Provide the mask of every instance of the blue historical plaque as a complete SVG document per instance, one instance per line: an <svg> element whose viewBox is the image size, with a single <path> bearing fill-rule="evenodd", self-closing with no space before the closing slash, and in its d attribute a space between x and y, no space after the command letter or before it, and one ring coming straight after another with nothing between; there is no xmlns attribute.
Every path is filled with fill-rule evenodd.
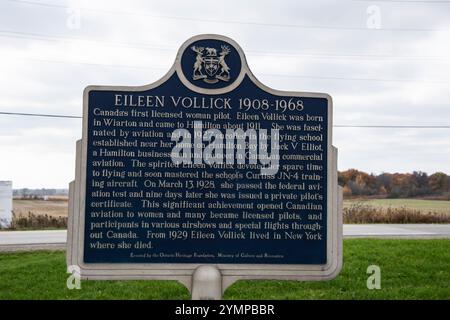
<svg viewBox="0 0 450 320"><path fill-rule="evenodd" d="M85 266L146 265L169 264L173 269L177 266L211 264L241 266L274 265L301 266L317 275L335 260L337 244L333 234L338 223L332 207L336 207L335 158L331 144L331 98L326 94L277 91L262 85L249 70L243 52L232 39L216 35L202 35L191 38L183 44L171 70L157 83L140 87L88 86L84 94L84 113L82 159L80 167L80 228L80 258Z"/></svg>

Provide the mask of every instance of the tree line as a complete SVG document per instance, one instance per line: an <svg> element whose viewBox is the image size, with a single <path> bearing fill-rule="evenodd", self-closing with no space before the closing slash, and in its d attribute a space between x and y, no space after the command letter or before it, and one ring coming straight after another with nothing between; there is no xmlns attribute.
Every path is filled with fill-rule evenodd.
<svg viewBox="0 0 450 320"><path fill-rule="evenodd" d="M417 171L410 173L384 173L377 175L368 173L354 169L350 169L338 173L338 183L343 187L344 197L361 196L376 196L392 198L427 197L433 197L450 200L450 176L442 172L437 172L433 174L429 175L425 172Z"/></svg>

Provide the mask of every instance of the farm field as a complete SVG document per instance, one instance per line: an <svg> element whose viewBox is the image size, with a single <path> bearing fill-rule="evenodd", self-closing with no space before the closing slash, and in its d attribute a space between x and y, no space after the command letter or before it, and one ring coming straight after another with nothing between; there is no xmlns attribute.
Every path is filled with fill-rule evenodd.
<svg viewBox="0 0 450 320"><path fill-rule="evenodd" d="M351 205L359 204L368 206L372 206L376 208L405 208L419 210L425 213L431 212L446 213L450 213L450 201L432 200L410 199L351 199L347 200L344 200L344 209L353 206ZM13 199L13 211L19 216L26 216L30 212L37 215L62 216L67 216L68 212L68 201L63 199L43 201L45 200L23 200Z"/></svg>
<svg viewBox="0 0 450 320"><path fill-rule="evenodd" d="M34 215L47 215L52 217L56 217L60 216L67 217L68 213L68 203L67 199L49 200L25 200L13 199L13 212L19 217L27 216L30 212Z"/></svg>
<svg viewBox="0 0 450 320"><path fill-rule="evenodd" d="M418 210L424 213L432 212L445 213L450 214L450 201L433 200L411 199L354 199L344 200L344 208L348 208L354 205L359 204L372 207L385 209L390 208L405 208L409 209Z"/></svg>
<svg viewBox="0 0 450 320"><path fill-rule="evenodd" d="M411 199L363 199L361 198L344 200L344 223L450 223L450 201ZM56 199L42 200L21 200L17 199L13 200L13 209L15 216L14 220L15 222L14 229L19 230L29 230L61 228L65 228L68 211L68 203L67 199L61 198Z"/></svg>

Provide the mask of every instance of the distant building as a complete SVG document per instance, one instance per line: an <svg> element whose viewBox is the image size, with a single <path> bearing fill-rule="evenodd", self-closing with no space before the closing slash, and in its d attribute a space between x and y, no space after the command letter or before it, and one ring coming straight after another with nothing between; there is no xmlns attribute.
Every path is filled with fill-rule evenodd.
<svg viewBox="0 0 450 320"><path fill-rule="evenodd" d="M0 227L7 227L11 224L12 216L12 198L13 194L12 185L12 181L0 181Z"/></svg>

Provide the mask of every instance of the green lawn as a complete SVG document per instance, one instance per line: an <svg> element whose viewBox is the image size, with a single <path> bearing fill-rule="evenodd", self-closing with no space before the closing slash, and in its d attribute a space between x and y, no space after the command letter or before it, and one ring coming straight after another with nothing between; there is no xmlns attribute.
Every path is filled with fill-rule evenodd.
<svg viewBox="0 0 450 320"><path fill-rule="evenodd" d="M340 275L332 281L321 282L271 281L266 280L237 282L225 292L224 299L450 299L450 240L395 240L373 239L349 239L344 241L344 267ZM188 291L179 283L172 281L82 281L82 290L67 290L66 285L65 260L63 252L39 251L41 252L9 253L0 253L0 299L189 299ZM381 290L368 290L366 286L367 275L366 268L373 263L381 268Z"/></svg>
<svg viewBox="0 0 450 320"><path fill-rule="evenodd" d="M349 200L344 200L344 207L348 207L355 203L359 203L376 207L386 208L390 207L395 208L399 208L403 207L422 211L426 213L431 212L450 213L450 201L432 200L410 199L372 199L368 200L360 199L353 199Z"/></svg>

